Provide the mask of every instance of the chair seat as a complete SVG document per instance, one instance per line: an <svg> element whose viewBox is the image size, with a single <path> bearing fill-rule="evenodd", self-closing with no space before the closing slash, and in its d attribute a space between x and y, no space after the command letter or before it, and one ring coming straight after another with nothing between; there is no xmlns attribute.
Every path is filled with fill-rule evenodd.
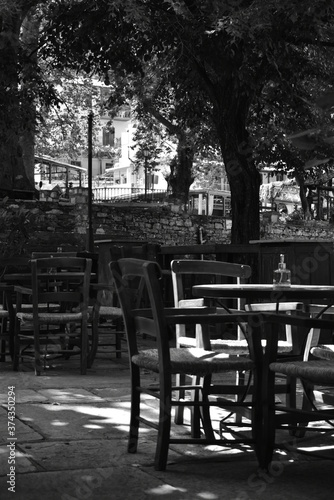
<svg viewBox="0 0 334 500"><path fill-rule="evenodd" d="M170 348L171 372L175 374L183 372L193 375L202 376L223 371L234 370L232 371L252 370L255 364L248 358L242 358L237 356L233 357L223 352L219 353L198 348ZM142 350L139 354L132 356L132 362L138 366L151 370L157 373L159 372L159 365L158 350L154 349Z"/></svg>
<svg viewBox="0 0 334 500"><path fill-rule="evenodd" d="M274 311L274 313L277 309L277 305L276 302L272 302L266 303L261 302L257 303L245 304L245 310L254 311L265 311L263 312ZM302 310L304 305L302 302L281 302L278 306L279 312L289 312L295 310Z"/></svg>
<svg viewBox="0 0 334 500"><path fill-rule="evenodd" d="M246 340L234 340L210 339L212 350L216 351L220 351L227 352L233 355L249 355L249 351L248 344ZM196 347L196 339L193 337L180 337L178 340L180 347ZM291 351L292 347L290 342L282 340L278 342L278 353L286 353ZM265 347L266 345L266 341L264 338L262 341L262 346Z"/></svg>
<svg viewBox="0 0 334 500"><path fill-rule="evenodd" d="M334 361L334 345L320 345L320 344L317 346L312 348L310 352L314 356L321 359L325 359L332 360Z"/></svg>
<svg viewBox="0 0 334 500"><path fill-rule="evenodd" d="M109 319L116 318L121 318L122 316L122 312L121 308L117 307L109 306L101 306L99 310L99 315L105 318L111 318Z"/></svg>
<svg viewBox="0 0 334 500"><path fill-rule="evenodd" d="M46 324L50 323L55 324L61 324L68 323L81 320L84 315L80 312L76 313L38 313L38 319L40 324ZM21 323L28 322L33 322L33 313L18 312L17 317ZM87 317L88 319L88 312Z"/></svg>
<svg viewBox="0 0 334 500"><path fill-rule="evenodd" d="M334 364L333 360L326 360L321 360L302 361L290 362L275 362L270 364L270 370L293 377L296 377L312 381L313 383L326 384L334 384Z"/></svg>

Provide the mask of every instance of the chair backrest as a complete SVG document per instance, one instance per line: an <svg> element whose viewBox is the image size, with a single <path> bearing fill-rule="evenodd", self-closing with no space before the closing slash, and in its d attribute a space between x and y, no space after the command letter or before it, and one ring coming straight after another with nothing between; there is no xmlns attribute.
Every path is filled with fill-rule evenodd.
<svg viewBox="0 0 334 500"><path fill-rule="evenodd" d="M165 319L164 306L161 285L162 272L158 264L151 261L145 261L138 259L125 258L110 262L110 267L122 310L127 338L130 358L134 355L138 353L138 348L137 339L140 334L147 334L156 338L159 351L163 363L169 359L169 331ZM140 309L134 309L134 289L139 280L144 281L149 300L149 307L152 312L152 317L148 317L143 316Z"/></svg>
<svg viewBox="0 0 334 500"><path fill-rule="evenodd" d="M112 245L110 248L110 252L111 260L117 260L120 258L133 258L145 260L149 260L148 257L148 244L144 243L140 245L138 244L133 244L129 243L129 244L124 243L121 245Z"/></svg>
<svg viewBox="0 0 334 500"><path fill-rule="evenodd" d="M32 252L31 257L32 259L36 259L52 257L56 257L60 256L65 257L73 257L77 256L77 253L73 251L74 252L59 252L55 251L53 252Z"/></svg>
<svg viewBox="0 0 334 500"><path fill-rule="evenodd" d="M206 283L222 283L226 278L235 280L239 284L245 282L251 275L251 267L247 265L230 263L221 261L181 259L182 260L173 260L171 263L172 281L173 285L174 307L200 307L204 306L204 298L192 298L191 286L199 283L199 278L204 279ZM185 336L186 329L184 325L176 325L176 337L177 345L180 338ZM243 302L238 298L237 303L237 309L243 309ZM243 334L240 328L238 328L238 339L243 338ZM201 334L201 328L197 328L196 338ZM190 283L186 287L186 278L190 278Z"/></svg>
<svg viewBox="0 0 334 500"><path fill-rule="evenodd" d="M235 278L237 283L244 283L251 275L251 267L247 265L216 261L190 260L183 259L181 260L174 260L171 262L172 280L173 284L174 302L175 308L186 305L181 301L193 299L185 289L185 277L190 275L195 278L200 275L205 277L205 283L220 283L222 278ZM198 305L202 305L203 299L194 299L198 301Z"/></svg>
<svg viewBox="0 0 334 500"><path fill-rule="evenodd" d="M38 312L39 304L62 304L62 310L67 307L72 308L80 305L81 311L85 312L88 308L92 260L78 257L70 257L58 256L31 260L32 284L32 292L33 308L34 314Z"/></svg>

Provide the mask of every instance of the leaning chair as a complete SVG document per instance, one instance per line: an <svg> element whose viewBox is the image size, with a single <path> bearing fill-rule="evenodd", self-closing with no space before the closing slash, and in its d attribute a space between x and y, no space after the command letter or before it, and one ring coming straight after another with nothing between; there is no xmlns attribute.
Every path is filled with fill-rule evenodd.
<svg viewBox="0 0 334 500"><path fill-rule="evenodd" d="M183 323L192 324L207 322L212 324L230 322L239 323L241 318L237 315L216 314L214 308L185 308L164 308L161 282L163 273L157 263L135 259L121 259L116 262L111 262L110 266L123 313L129 352L131 384L131 410L128 452L133 453L137 451L139 424L141 422L158 431L155 459L155 470L165 470L167 464L168 452L171 443L178 444L190 443L197 444L221 444L225 445L231 441L216 439L211 422L209 408L218 404L209 400L206 384L174 386L175 374L192 374L194 379L201 377L205 381L207 375L231 371L253 370L254 366L253 361L249 358L230 356L201 348L181 348L170 347L171 339L171 325ZM171 428L172 406L189 406L194 405L200 409L201 420L205 438L171 437ZM159 411L158 422L152 422L141 415L141 396L146 394L155 397L159 402ZM138 278L142 278L145 282L149 303L149 309L133 309L133 292L131 282L138 283ZM142 384L141 374L148 371L158 374L158 382L156 386ZM147 349L141 347L143 333L156 339L156 347ZM180 391L192 391L195 395L188 401L181 401L173 396ZM255 413L260 403L259 399L255 404L249 402L244 404ZM254 439L241 438L242 442L254 442ZM254 384L257 388L258 381L255 373ZM254 417L251 421L252 425L259 420ZM237 439L231 439L234 444L241 441ZM237 402L231 401L231 407L235 406Z"/></svg>
<svg viewBox="0 0 334 500"><path fill-rule="evenodd" d="M44 345L44 360L48 352L57 353L67 356L74 354L80 354L80 365L82 374L86 374L88 350L88 310L92 260L78 257L59 257L31 259L31 287L16 286L15 290L17 295L14 348L14 370L18 369L20 358L26 354L26 348L32 345L35 364L35 374L40 375L42 370L41 361L41 345ZM24 307L26 298L31 300L31 308ZM74 351L73 346L79 347Z"/></svg>

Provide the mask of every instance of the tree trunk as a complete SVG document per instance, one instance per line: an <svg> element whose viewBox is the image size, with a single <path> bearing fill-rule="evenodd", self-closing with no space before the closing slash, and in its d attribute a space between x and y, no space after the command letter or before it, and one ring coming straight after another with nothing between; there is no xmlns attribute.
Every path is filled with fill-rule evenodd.
<svg viewBox="0 0 334 500"><path fill-rule="evenodd" d="M37 56L39 29L39 22L35 15L35 9L31 9L22 24L22 34L21 41L23 49L26 54L25 61L22 70L23 77L22 90L23 99L22 100L24 106L23 110L25 122L20 139L20 144L22 148L24 166L26 175L31 185L34 186L34 173L35 161L34 162L35 151L36 108L35 100L32 95L30 82L36 81Z"/></svg>
<svg viewBox="0 0 334 500"><path fill-rule="evenodd" d="M192 169L193 168L194 150L187 137L187 134L178 135L178 141L177 156L175 168L169 180L172 191L172 197L186 207L189 197L189 189L194 180Z"/></svg>
<svg viewBox="0 0 334 500"><path fill-rule="evenodd" d="M22 149L19 142L19 139L23 129L23 124L20 106L20 101L18 67L18 57L20 42L19 38L22 19L22 12L18 9L14 9L10 12L4 12L2 16L2 23L0 35L0 156L1 160L0 181L0 189L3 195L15 190L33 190L34 186L29 181L25 172L22 154Z"/></svg>
<svg viewBox="0 0 334 500"><path fill-rule="evenodd" d="M231 243L238 244L249 243L250 240L258 240L260 236L259 231L260 221L259 210L260 206L259 201L260 176L251 158L247 158L232 150L225 146L223 155L228 179L231 191L231 204L232 220Z"/></svg>
<svg viewBox="0 0 334 500"><path fill-rule="evenodd" d="M299 193L302 207L304 214L305 219L311 219L312 217L309 204L306 196L304 180L303 176L298 174L298 172L296 168L295 171L295 177L297 182L299 186Z"/></svg>
<svg viewBox="0 0 334 500"><path fill-rule="evenodd" d="M258 240L260 236L260 219L259 210L260 206L259 193L261 179L253 160L253 150L246 127L249 103L249 99L244 99L239 88L237 86L230 88L220 88L221 101L216 111L216 126L231 192L231 204L232 220L231 243L238 244L249 243L250 240ZM229 99L228 106L225 99Z"/></svg>

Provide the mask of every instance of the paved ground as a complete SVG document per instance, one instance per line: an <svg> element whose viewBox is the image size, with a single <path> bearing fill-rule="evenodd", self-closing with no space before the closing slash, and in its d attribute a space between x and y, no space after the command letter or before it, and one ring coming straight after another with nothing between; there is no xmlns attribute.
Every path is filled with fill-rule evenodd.
<svg viewBox="0 0 334 500"><path fill-rule="evenodd" d="M75 360L55 362L38 378L27 365L19 373L13 373L8 363L0 363L0 499L12 498L31 500L46 498L50 500L98 499L189 499L210 500L221 499L236 500L259 499L328 499L333 495L334 475L334 434L324 442L310 433L302 442L305 449L315 449L319 456L311 457L295 452L291 441L292 450L277 452L270 475L259 472L254 454L249 447L237 447L233 450L214 447L175 445L171 447L167 472L156 472L153 467L156 432L142 428L138 454L131 455L126 452L129 414L129 373L126 355L120 360L111 355L98 358L87 376L81 376ZM9 436L7 403L9 387L13 387L16 399L15 436ZM148 398L145 411L155 413L154 403ZM290 436L282 434L279 439L289 446ZM222 414L217 412L215 416L217 428ZM178 428L178 432L188 433L187 426ZM15 484L15 494L9 489Z"/></svg>

